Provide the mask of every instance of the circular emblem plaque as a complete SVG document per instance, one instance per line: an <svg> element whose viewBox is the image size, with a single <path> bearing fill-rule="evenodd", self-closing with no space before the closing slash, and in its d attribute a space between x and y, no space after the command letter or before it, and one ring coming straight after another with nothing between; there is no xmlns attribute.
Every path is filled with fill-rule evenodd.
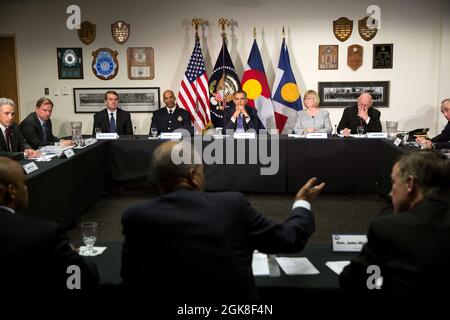
<svg viewBox="0 0 450 320"><path fill-rule="evenodd" d="M119 66L117 58L117 51L114 51L108 48L100 48L92 53L93 57L94 57L92 65L92 69L94 73L99 79L104 80L109 80L114 78L118 72Z"/></svg>

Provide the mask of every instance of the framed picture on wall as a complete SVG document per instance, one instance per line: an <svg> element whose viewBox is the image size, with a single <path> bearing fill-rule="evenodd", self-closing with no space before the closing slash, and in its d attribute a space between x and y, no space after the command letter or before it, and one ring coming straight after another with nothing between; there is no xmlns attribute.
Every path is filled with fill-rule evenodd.
<svg viewBox="0 0 450 320"><path fill-rule="evenodd" d="M393 68L393 44L374 44L373 47L373 69L389 69Z"/></svg>
<svg viewBox="0 0 450 320"><path fill-rule="evenodd" d="M105 108L104 95L109 90L113 90L117 92L119 96L119 108L133 113L146 112L153 112L160 108L160 87L126 88L111 88L73 88L74 98L74 105L75 113L92 113L97 112Z"/></svg>
<svg viewBox="0 0 450 320"><path fill-rule="evenodd" d="M82 48L57 48L57 55L58 75L58 79L83 79L83 69L82 52Z"/></svg>
<svg viewBox="0 0 450 320"><path fill-rule="evenodd" d="M131 80L149 80L154 79L154 49L151 47L131 47L127 49L127 56L128 78Z"/></svg>
<svg viewBox="0 0 450 320"><path fill-rule="evenodd" d="M338 69L338 49L339 49L338 45L319 45L318 64L318 69L321 70L333 70Z"/></svg>
<svg viewBox="0 0 450 320"><path fill-rule="evenodd" d="M357 102L357 99L362 93L367 92L372 95L373 102L373 106L378 107L389 107L389 97L390 81L359 81L357 82L318 82L318 91L320 99L320 105L326 107L345 107L350 106Z"/></svg>

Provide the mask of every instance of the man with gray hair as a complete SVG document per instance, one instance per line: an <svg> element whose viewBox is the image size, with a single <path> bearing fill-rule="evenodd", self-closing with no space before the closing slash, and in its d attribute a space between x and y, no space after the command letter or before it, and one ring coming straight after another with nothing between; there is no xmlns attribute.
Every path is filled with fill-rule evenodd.
<svg viewBox="0 0 450 320"><path fill-rule="evenodd" d="M441 106L440 108L441 112L448 121L447 125L445 127L440 134L435 137L431 139L427 139L422 137L417 137L416 142L428 148L441 149L450 149L450 98L447 99L445 99L441 102Z"/></svg>
<svg viewBox="0 0 450 320"><path fill-rule="evenodd" d="M0 127L1 131L0 138L0 156L4 156L16 160L21 160L40 156L40 152L34 150L27 144L18 127L14 122L15 110L16 106L13 100L6 98L0 98Z"/></svg>
<svg viewBox="0 0 450 320"><path fill-rule="evenodd" d="M255 249L267 253L292 253L302 251L315 228L314 217L311 211L310 202L320 194L325 184L316 185L317 179L311 178L297 193L291 214L287 220L281 224L270 221L254 209L240 192L226 192L208 193L203 191L205 181L202 164L193 164L198 162L175 164L174 158L179 156L186 158L186 151L192 160L199 157L187 143L165 142L154 151L152 159L152 171L163 195L125 210L122 219L124 239L122 254L122 267L121 274L125 288L138 293L143 288L154 293L158 300L175 299L170 301L215 301L251 299L258 298L252 271L252 254Z"/></svg>
<svg viewBox="0 0 450 320"><path fill-rule="evenodd" d="M450 176L450 162L444 155L432 150L422 150L403 155L393 167L391 176L392 184L391 197L395 214L381 217L370 224L368 235L368 241L362 250L359 257L353 260L350 265L345 268L340 277L341 287L361 297L369 294L383 298L396 299L438 298L443 290L447 291L450 286L450 213L449 208Z"/></svg>

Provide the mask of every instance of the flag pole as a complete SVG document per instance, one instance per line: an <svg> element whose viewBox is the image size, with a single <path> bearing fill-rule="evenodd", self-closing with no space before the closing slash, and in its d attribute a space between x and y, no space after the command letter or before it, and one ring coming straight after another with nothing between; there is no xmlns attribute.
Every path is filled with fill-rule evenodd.
<svg viewBox="0 0 450 320"><path fill-rule="evenodd" d="M198 30L199 26L201 26L205 24L205 20L203 18L199 18L195 17L192 20L191 25L195 27L195 42L199 41L199 37ZM199 103L198 99L198 95L196 94L195 106L195 110L194 110L197 115L198 112L198 103ZM197 131L201 131L201 128L199 128L197 123L194 120L194 124L197 129ZM199 86L198 82L196 82L196 90L198 93L198 86Z"/></svg>
<svg viewBox="0 0 450 320"><path fill-rule="evenodd" d="M229 28L230 24L229 20L222 17L221 17L218 22L219 27L221 27L222 31L222 72L222 88L223 92L222 111L225 109L226 105L226 99L224 90L225 82L225 51L224 49L226 37L225 29L226 25Z"/></svg>

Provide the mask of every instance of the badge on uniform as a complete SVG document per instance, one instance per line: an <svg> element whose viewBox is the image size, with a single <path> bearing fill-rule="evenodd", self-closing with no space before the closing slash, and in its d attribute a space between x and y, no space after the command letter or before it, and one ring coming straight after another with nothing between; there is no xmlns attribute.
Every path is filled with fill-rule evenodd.
<svg viewBox="0 0 450 320"><path fill-rule="evenodd" d="M178 116L177 119L180 123L181 122L183 121L183 118L180 116Z"/></svg>

